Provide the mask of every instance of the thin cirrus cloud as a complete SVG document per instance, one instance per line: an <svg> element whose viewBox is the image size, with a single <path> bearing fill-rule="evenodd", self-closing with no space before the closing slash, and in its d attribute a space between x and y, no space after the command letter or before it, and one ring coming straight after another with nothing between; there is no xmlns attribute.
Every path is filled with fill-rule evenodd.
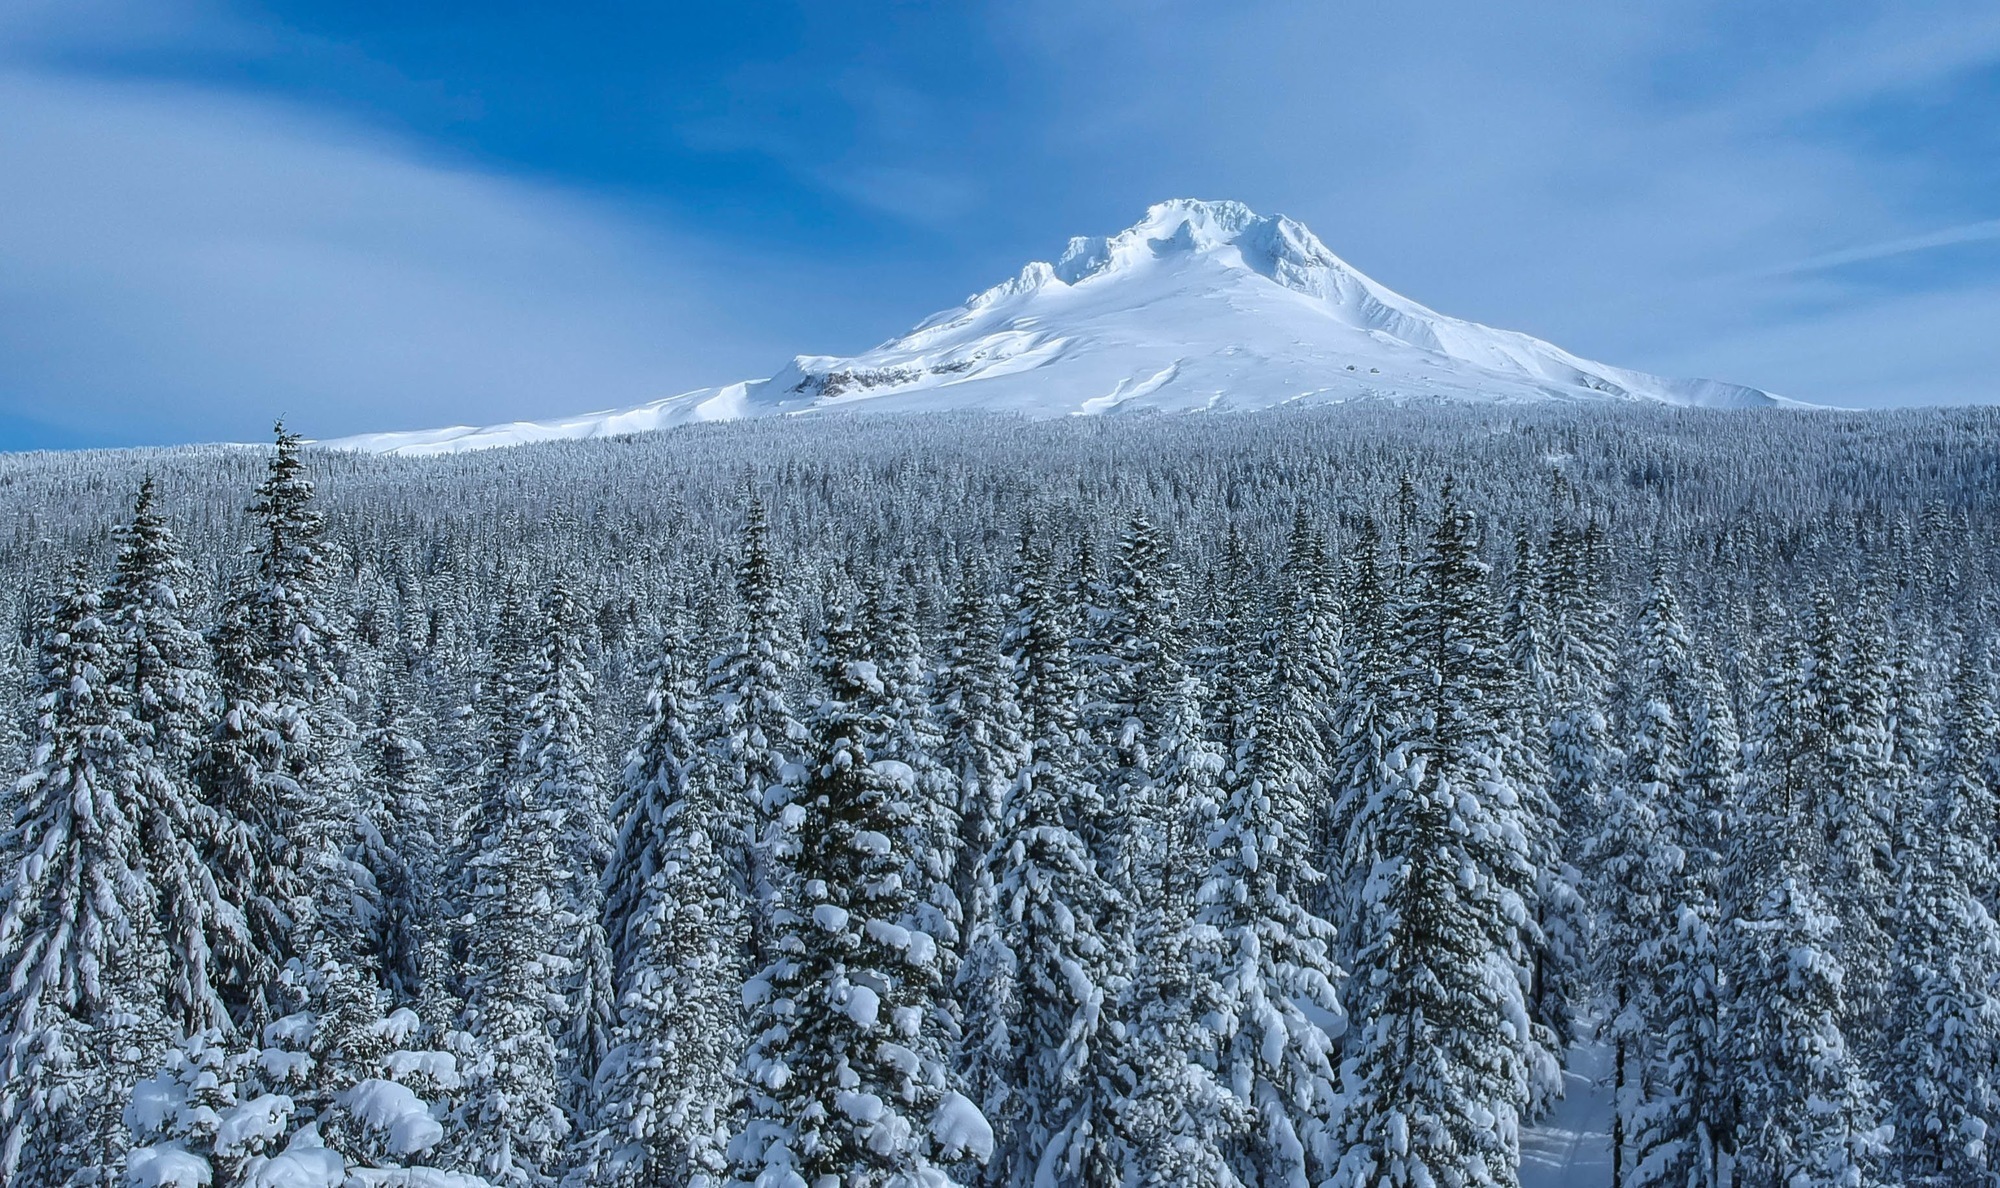
<svg viewBox="0 0 2000 1188"><path fill-rule="evenodd" d="M1849 265L1888 259L1934 249L2000 239L2000 218L1969 223L1924 234L1894 238L1820 254L1760 270L1750 275L1768 277L1791 276L1840 268Z"/></svg>
<svg viewBox="0 0 2000 1188"><path fill-rule="evenodd" d="M779 348L705 290L700 245L575 193L425 160L403 144L277 105L169 86L128 84L15 70L0 78L0 336L0 437L53 444L120 444L260 436L278 413L315 435L633 403L766 368Z"/></svg>

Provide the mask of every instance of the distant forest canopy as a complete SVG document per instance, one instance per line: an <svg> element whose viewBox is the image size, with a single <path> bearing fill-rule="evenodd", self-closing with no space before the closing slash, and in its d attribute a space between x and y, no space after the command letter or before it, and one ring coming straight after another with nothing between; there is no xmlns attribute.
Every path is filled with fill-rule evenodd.
<svg viewBox="0 0 2000 1188"><path fill-rule="evenodd" d="M1309 411L1028 421L970 415L803 417L421 459L244 447L0 456L1 759L12 773L0 903L0 1183L511 1185L1301 1185L1518 1185L1520 1128L1547 1116L1578 1043L1609 1050L1620 1186L1987 1185L2000 1105L2000 732L1993 710L2000 411L1882 413L1371 405Z"/></svg>

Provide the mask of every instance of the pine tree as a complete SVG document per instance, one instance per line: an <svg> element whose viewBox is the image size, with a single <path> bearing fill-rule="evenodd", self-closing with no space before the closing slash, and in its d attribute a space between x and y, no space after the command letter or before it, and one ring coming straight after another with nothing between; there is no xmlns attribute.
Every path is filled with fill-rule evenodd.
<svg viewBox="0 0 2000 1188"><path fill-rule="evenodd" d="M5 849L13 870L0 895L0 1050L0 1179L19 1184L61 1184L91 1161L115 1174L126 1139L116 1107L172 1035L164 1017L169 954L156 919L156 897L143 864L141 832L146 811L141 765L98 597L80 565L47 617L43 634L38 736Z"/></svg>
<svg viewBox="0 0 2000 1188"><path fill-rule="evenodd" d="M1542 1116L1560 1093L1560 1065L1574 1036L1574 1013L1587 994L1587 940L1579 889L1585 878L1559 862L1559 851L1575 852L1600 830L1608 781L1617 764L1606 711L1615 655L1615 621L1604 592L1609 564L1601 522L1592 517L1579 527L1559 505L1540 573L1545 585L1540 601L1546 609L1546 688L1539 706L1543 721L1532 741L1546 741L1546 766L1527 786L1545 789L1531 821L1531 856L1537 867L1536 918L1547 925L1533 947L1534 978L1530 993L1536 1026L1554 1050L1543 1054L1531 1065L1530 1118ZM1558 503L1575 495L1574 489L1558 472L1552 494Z"/></svg>
<svg viewBox="0 0 2000 1188"><path fill-rule="evenodd" d="M1827 841L1830 867L1824 885L1832 908L1841 921L1838 944L1847 980L1844 994L1850 1013L1844 1022L1855 1039L1858 1054L1868 1068L1881 1069L1887 1053L1868 1039L1882 1008L1888 980L1895 893L1892 831L1895 807L1914 775L1893 769L1892 677L1880 637L1887 629L1869 612L1857 628L1841 626L1844 615L1824 589L1815 594L1815 623L1808 694L1819 714L1823 752L1814 757L1821 789L1814 803Z"/></svg>
<svg viewBox="0 0 2000 1188"><path fill-rule="evenodd" d="M1044 578L1050 559L1039 547L1023 547L1013 597L1017 617L1008 641L1029 748L1028 758L1006 801L996 882L1003 941L1011 958L1013 980L1005 1109L996 1122L1000 1182L1015 1188L1046 1183L1064 1187L1116 1182L1122 1162L1113 1110L1129 1091L1128 1072L1109 1060L1114 1007L1120 996L1119 955L1111 951L1097 925L1108 893L1086 835L1100 810L1095 788L1085 779L1079 752L1078 679L1066 643L1072 635Z"/></svg>
<svg viewBox="0 0 2000 1188"><path fill-rule="evenodd" d="M509 782L500 812L483 816L470 864L474 882L466 907L467 989L464 1028L477 1042L457 1120L454 1157L457 1164L505 1188L543 1188L554 1181L571 1125L561 1106L562 1088L551 1003L572 966L562 955L557 928L568 888L564 863L564 807L545 799L542 779L522 772Z"/></svg>
<svg viewBox="0 0 2000 1188"><path fill-rule="evenodd" d="M1562 1063L1576 1039L1576 1020L1589 994L1588 919L1580 888L1585 878L1572 863L1572 836L1551 777L1551 722L1556 718L1560 691L1549 653L1550 619L1544 573L1525 529L1516 535L1514 568L1498 630L1516 685L1509 717L1514 743L1510 767L1525 799L1528 852L1537 874L1532 907L1541 942L1533 946L1529 968L1528 1005L1539 1051L1530 1068L1529 1119L1545 1116L1562 1092Z"/></svg>
<svg viewBox="0 0 2000 1188"><path fill-rule="evenodd" d="M1901 1184L1926 1187L1990 1183L1993 1127L2000 1124L2000 930L1977 893L2000 880L1987 835L1995 810L1993 788L1982 768L1994 742L1992 711L1984 686L1984 668L1969 655L1961 660L1930 795L1910 820L1896 914L1894 974L1889 1001L1896 1003L1898 1019L1885 1090L1892 1114Z"/></svg>
<svg viewBox="0 0 2000 1188"><path fill-rule="evenodd" d="M1222 1016L1223 1002L1213 971L1222 948L1220 933L1197 920L1199 876L1208 864L1207 841L1218 813L1217 784L1223 769L1222 755L1206 734L1201 679L1186 673L1169 699L1160 745L1163 750L1155 784L1163 851L1139 888L1140 901L1152 907L1142 916L1136 944L1138 959L1125 1011L1131 1036L1134 1087L1121 1126L1130 1149L1132 1177L1142 1186L1235 1184L1229 1158L1233 1139L1254 1130L1254 1121L1242 1101L1217 1079L1216 1035L1209 1022Z"/></svg>
<svg viewBox="0 0 2000 1188"><path fill-rule="evenodd" d="M1581 528L1559 521L1551 535L1544 575L1549 612L1548 667L1554 690L1548 725L1552 794L1565 822L1583 837L1594 832L1610 758L1605 709L1608 678L1613 665L1615 635L1611 613L1602 594L1604 562L1601 527L1594 519Z"/></svg>
<svg viewBox="0 0 2000 1188"><path fill-rule="evenodd" d="M945 658L936 671L932 690L939 721L941 762L957 781L961 843L952 886L967 918L967 943L981 916L979 884L989 870L988 860L996 840L1002 797L1017 771L1024 746L1019 733L1019 710L1013 698L1013 683L1000 648L1000 625L993 603L968 574L954 608Z"/></svg>
<svg viewBox="0 0 2000 1188"><path fill-rule="evenodd" d="M1839 922L1813 887L1783 826L1760 835L1758 843L1783 849L1763 864L1775 876L1745 915L1733 921L1725 962L1735 991L1731 1030L1734 1068L1742 1079L1742 1111L1735 1140L1735 1184L1751 1185L1827 1184L1860 1187L1882 1183L1877 1170L1884 1143L1872 1117L1872 1088L1863 1077L1841 1029L1843 972L1834 946Z"/></svg>
<svg viewBox="0 0 2000 1188"><path fill-rule="evenodd" d="M953 989L962 1017L960 1043L953 1066L965 1093L996 1123L1010 1115L1011 1024L1014 1010L1014 959L1004 940L997 881L1004 862L1006 840L1001 833L1007 789L1018 774L1026 750L1012 676L1001 650L998 617L991 602L967 577L954 612L947 663L940 668L935 685L945 765L958 778L961 843L953 887L965 913L965 948ZM989 1178L1000 1173L997 1161L986 1168Z"/></svg>
<svg viewBox="0 0 2000 1188"><path fill-rule="evenodd" d="M1108 582L1085 637L1072 649L1086 678L1082 723L1092 741L1093 764L1107 811L1106 828L1113 836L1099 846L1102 873L1119 895L1126 898L1159 859L1164 839L1159 830L1156 779L1168 700L1175 690L1183 666L1175 572L1167 562L1165 547L1149 520L1136 516L1121 537Z"/></svg>
<svg viewBox="0 0 2000 1188"><path fill-rule="evenodd" d="M727 1175L726 1149L742 1090L736 1067L745 1040L741 995L748 927L746 892L728 863L739 850L740 806L724 800L694 743L687 714L698 698L680 653L670 646L658 663L651 721L628 760L616 810L617 842L607 879L605 916L619 992L617 1024L595 1084L594 1130L583 1144L573 1183L631 1188L664 1182L711 1188Z"/></svg>
<svg viewBox="0 0 2000 1188"><path fill-rule="evenodd" d="M1629 1181L1639 1188L1722 1188L1735 1138L1736 1084L1731 1080L1726 987L1722 974L1713 900L1703 898L1670 908L1666 929L1659 942L1653 970L1660 988L1647 1010L1657 1021L1650 1037L1652 1097L1633 1120L1631 1145L1636 1157Z"/></svg>
<svg viewBox="0 0 2000 1188"><path fill-rule="evenodd" d="M588 1109L589 1091L609 1044L616 1008L608 943L603 922L603 877L612 841L602 784L597 773L592 704L594 680L583 651L584 622L580 607L564 585L556 584L541 601L542 636L536 659L521 750L523 774L536 782L535 802L559 813L557 907L561 957L568 970L561 981L562 1016L558 1019L560 1072L566 1106L580 1125Z"/></svg>
<svg viewBox="0 0 2000 1188"><path fill-rule="evenodd" d="M192 579L177 542L155 504L156 488L150 476L140 487L129 523L117 532L121 546L103 610L116 671L113 676L134 731L133 744L143 755L144 814L141 824L142 863L155 887L163 935L170 951L165 1017L179 1030L190 1033L229 1025L218 977L223 970L251 965L251 943L241 911L223 897L203 852L228 827L225 818L201 799L191 771L207 727L204 719L212 688L200 666L204 643L185 620L181 594Z"/></svg>
<svg viewBox="0 0 2000 1188"><path fill-rule="evenodd" d="M1404 690L1398 687L1392 642L1400 607L1381 560L1379 531L1372 520L1364 521L1351 560L1346 602L1350 616L1342 665L1346 678L1335 712L1335 732L1341 741L1331 763L1328 816L1323 826L1321 865L1331 875L1319 910L1341 930L1336 953L1339 964L1352 967L1364 942L1366 886L1381 855L1376 846L1375 815L1389 797L1401 791L1402 775L1390 765L1396 741L1405 728Z"/></svg>
<svg viewBox="0 0 2000 1188"><path fill-rule="evenodd" d="M1505 766L1508 739L1496 700L1511 684L1486 605L1486 567L1478 560L1472 520L1447 492L1428 554L1413 573L1415 592L1394 640L1408 716L1352 850L1372 863L1362 902L1361 942L1347 993L1347 1015L1358 1022L1347 1046L1345 1152L1332 1184L1358 1186L1440 1183L1513 1185L1518 1182L1518 1117L1527 1100L1530 1030L1523 998L1527 896L1534 879Z"/></svg>
<svg viewBox="0 0 2000 1188"><path fill-rule="evenodd" d="M1617 702L1622 745L1605 821L1595 842L1600 951L1599 985L1611 1004L1598 1035L1613 1040L1617 1103L1614 1130L1614 1181L1696 1188L1717 1185L1732 1122L1715 926L1718 908L1710 863L1690 857L1714 842L1700 783L1713 777L1695 769L1717 758L1697 755L1688 723L1702 719L1701 678L1673 588L1664 573L1656 569Z"/></svg>
<svg viewBox="0 0 2000 1188"><path fill-rule="evenodd" d="M764 935L780 909L783 890L770 870L790 846L783 818L789 795L786 782L806 731L788 706L787 686L797 665L795 627L771 551L768 520L761 502L751 499L736 567L738 625L709 669L703 689L706 705L695 741L721 792L730 796L747 823L748 849L744 858L755 909L752 918L753 949L764 959Z"/></svg>
<svg viewBox="0 0 2000 1188"><path fill-rule="evenodd" d="M535 614L518 582L510 579L504 584L499 600L493 637L478 684L473 713L482 728L480 781L483 797L496 803L504 799L510 778L518 770L520 741L524 735L535 659Z"/></svg>
<svg viewBox="0 0 2000 1188"><path fill-rule="evenodd" d="M349 971L380 975L364 947L374 888L355 858L360 814L358 776L352 760L353 728L344 711L352 692L341 682L341 631L320 597L325 572L320 517L312 505L314 489L300 456L301 438L278 427L277 448L251 510L259 527L254 580L242 584L222 608L222 620L211 637L217 652L223 711L200 763L205 798L225 815L226 826L212 842L210 860L225 898L243 912L254 948L250 961L227 971L231 1011L240 1022L261 1023L289 1010L285 990L271 980L296 958L323 972L330 961Z"/></svg>
<svg viewBox="0 0 2000 1188"><path fill-rule="evenodd" d="M932 1136L945 1100L944 1046L928 1004L942 986L935 939L904 924L914 916L917 868L906 847L919 790L906 763L876 760L872 747L896 732L879 672L845 610L833 607L817 649L816 665L827 692L813 715L812 767L788 807L795 831L813 842L783 852L791 867L780 884L796 900L771 939L774 962L753 980L745 996L755 1002L744 1072L749 1089L747 1117L730 1150L739 1184L917 1185L944 1181L933 1159L962 1157L963 1150L934 1151ZM956 1111L970 1110L965 1098L954 1097Z"/></svg>
<svg viewBox="0 0 2000 1188"><path fill-rule="evenodd" d="M1329 955L1333 929L1300 898L1315 880L1298 876L1312 815L1299 787L1311 778L1297 739L1310 731L1303 724L1274 721L1288 706L1267 710L1267 725L1254 739L1244 775L1230 791L1213 835L1214 862L1201 894L1203 925L1215 933L1220 946L1203 972L1215 982L1218 1078L1253 1113L1252 1125L1228 1145L1234 1172L1244 1183L1303 1186L1319 1182L1331 1162L1331 1140L1323 1131L1333 1103L1332 1038L1319 1019L1341 1019L1335 985L1341 974Z"/></svg>
<svg viewBox="0 0 2000 1188"><path fill-rule="evenodd" d="M288 1016L268 1028L261 1044L230 1042L220 1031L194 1032L168 1053L154 1076L138 1086L124 1115L133 1143L128 1162L128 1183L171 1185L434 1184L458 1188L483 1188L484 1180L438 1169L447 1133L435 1115L444 1097L459 1085L454 1055L428 1046L415 1013L404 1008L379 1020L337 1057L354 1072L336 1092L313 1091L325 1082L318 1054L304 1040L319 1028L310 1013Z"/></svg>
<svg viewBox="0 0 2000 1188"><path fill-rule="evenodd" d="M375 726L362 738L367 780L380 807L381 834L375 839L376 860L372 862L382 901L374 946L381 954L385 988L392 1002L415 1005L428 1024L438 1027L457 1017L448 920L445 827L442 817L438 774L392 679L388 680L377 697Z"/></svg>
<svg viewBox="0 0 2000 1188"><path fill-rule="evenodd" d="M914 871L912 915L902 924L932 937L938 945L942 987L935 1000L935 1024L949 1044L957 1044L962 1021L953 991L964 941L965 913L954 884L963 836L957 781L943 762L946 741L932 700L933 679L925 660L923 644L909 604L879 583L870 583L865 595L863 649L873 659L881 688L879 709L887 728L871 747L875 763L906 769L911 790L906 846Z"/></svg>

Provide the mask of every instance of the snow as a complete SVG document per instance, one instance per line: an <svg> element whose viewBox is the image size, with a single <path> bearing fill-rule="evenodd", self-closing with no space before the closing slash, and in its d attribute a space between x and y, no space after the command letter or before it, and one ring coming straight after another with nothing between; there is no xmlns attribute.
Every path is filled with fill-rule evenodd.
<svg viewBox="0 0 2000 1188"><path fill-rule="evenodd" d="M941 1101L932 1123L932 1134L945 1159L956 1160L968 1156L982 1163L990 1159L994 1146L994 1135L988 1122L975 1104L959 1093L949 1092Z"/></svg>
<svg viewBox="0 0 2000 1188"><path fill-rule="evenodd" d="M459 1082L456 1056L449 1052L432 1050L404 1051L391 1052L384 1060L385 1069L393 1079L401 1081L422 1078L447 1088L456 1087Z"/></svg>
<svg viewBox="0 0 2000 1188"><path fill-rule="evenodd" d="M1605 1086L1609 1055L1604 1047L1592 1045L1574 1049L1564 1096L1548 1119L1535 1126L1522 1128L1520 1188L1601 1188L1611 1182L1609 1137L1612 1108L1611 1094Z"/></svg>
<svg viewBox="0 0 2000 1188"><path fill-rule="evenodd" d="M295 1134L284 1152L270 1159L256 1157L245 1162L243 1181L249 1188L342 1188L347 1178L347 1164L339 1153L324 1147L315 1128L309 1126Z"/></svg>
<svg viewBox="0 0 2000 1188"><path fill-rule="evenodd" d="M223 1113L215 1137L215 1146L218 1153L231 1154L253 1151L273 1142L288 1130L295 1103L288 1095L266 1093L237 1105Z"/></svg>
<svg viewBox="0 0 2000 1188"><path fill-rule="evenodd" d="M871 1029L876 1026L879 1017L880 999L876 991L866 986L856 985L851 987L845 1005L845 1012L856 1025L864 1029Z"/></svg>
<svg viewBox="0 0 2000 1188"><path fill-rule="evenodd" d="M134 1188L202 1188L212 1182L212 1170L207 1160L188 1152L182 1144L176 1141L131 1149L127 1157L127 1183Z"/></svg>
<svg viewBox="0 0 2000 1188"><path fill-rule="evenodd" d="M397 1045L405 1044L422 1030L422 1022L410 1008L404 1007L394 1010L371 1026L372 1033Z"/></svg>
<svg viewBox="0 0 2000 1188"><path fill-rule="evenodd" d="M389 1150L398 1155L409 1155L428 1150L444 1138L443 1128L432 1116L427 1105L405 1086L383 1079L367 1079L358 1083L344 1094L342 1103L369 1128L386 1134Z"/></svg>
<svg viewBox="0 0 2000 1188"><path fill-rule="evenodd" d="M913 412L973 409L1046 417L1140 411L1222 411L1367 400L1634 402L1717 407L1761 407L1797 404L1753 388L1710 380L1669 379L1586 360L1536 338L1443 315L1393 292L1336 257L1304 226L1284 216L1261 216L1238 203L1177 200L1154 205L1140 222L1115 236L1073 239L1056 264L1031 263L1016 276L926 319L910 332L854 357L798 356L770 378L692 391L633 408L547 421L356 436L325 443L328 447L380 453L438 454L550 440L617 436L705 421L849 410Z"/></svg>
<svg viewBox="0 0 2000 1188"><path fill-rule="evenodd" d="M128 1128L141 1133L151 1133L161 1131L176 1114L183 1100L183 1091L170 1071L134 1085L131 1099L124 1110L123 1118Z"/></svg>

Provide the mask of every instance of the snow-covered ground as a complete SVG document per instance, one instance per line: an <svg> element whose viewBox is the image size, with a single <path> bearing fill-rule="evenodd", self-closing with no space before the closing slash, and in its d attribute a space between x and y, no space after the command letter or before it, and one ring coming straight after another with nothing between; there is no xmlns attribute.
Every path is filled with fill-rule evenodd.
<svg viewBox="0 0 2000 1188"><path fill-rule="evenodd" d="M326 443L332 447L411 454L442 453L552 439L614 436L702 421L849 409L909 412L972 409L1045 417L1138 411L1223 411L1364 400L1653 402L1677 405L1756 407L1794 403L1753 388L1715 381L1667 379L1587 360L1530 336L1449 317L1396 294L1340 260L1304 226L1284 216L1261 216L1238 203L1177 200L1152 206L1140 222L1115 236L1074 238L1054 263L1031 262L1016 275L870 351L853 357L798 356L770 378L687 392L642 406L553 420L357 436Z"/></svg>
<svg viewBox="0 0 2000 1188"><path fill-rule="evenodd" d="M1574 1053L1565 1097L1549 1120L1522 1133L1521 1188L1607 1188L1611 1181L1609 1143L1611 1096L1604 1086L1608 1054L1605 1048L1587 1045Z"/></svg>

